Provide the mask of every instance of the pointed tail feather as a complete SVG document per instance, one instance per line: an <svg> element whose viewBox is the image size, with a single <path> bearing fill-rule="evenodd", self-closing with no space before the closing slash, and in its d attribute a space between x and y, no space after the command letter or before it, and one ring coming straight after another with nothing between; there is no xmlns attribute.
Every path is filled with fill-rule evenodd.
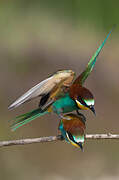
<svg viewBox="0 0 119 180"><path fill-rule="evenodd" d="M98 56L106 42L112 32L116 26L115 24L112 29L108 34L102 43L94 54L91 58L86 68L77 79L76 79L74 83L78 83L77 82L81 84L82 85L85 81L91 72L94 66Z"/></svg>
<svg viewBox="0 0 119 180"><path fill-rule="evenodd" d="M30 122L35 119L48 113L50 113L48 111L44 111L40 112L42 111L38 108L39 109L36 109L32 111L25 114L23 114L19 116L16 117L15 122L11 125L11 129L14 131L18 128Z"/></svg>

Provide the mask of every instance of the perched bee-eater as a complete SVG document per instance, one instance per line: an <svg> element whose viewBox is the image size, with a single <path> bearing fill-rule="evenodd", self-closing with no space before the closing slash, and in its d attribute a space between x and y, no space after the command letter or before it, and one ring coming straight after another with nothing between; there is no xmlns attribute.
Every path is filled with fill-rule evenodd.
<svg viewBox="0 0 119 180"><path fill-rule="evenodd" d="M60 130L63 137L67 142L72 144L72 145L76 147L80 147L83 152L83 147L85 139L85 130L86 128L85 123L86 119L84 115L80 113L79 115L71 114L72 113L65 115L64 114L64 118L60 120L59 126L59 130ZM67 120L68 119L70 120Z"/></svg>
<svg viewBox="0 0 119 180"><path fill-rule="evenodd" d="M93 113L95 113L94 104L94 98L91 92L83 86L84 82L91 72L95 64L97 57L107 40L112 31L112 29L94 54L90 60L85 70L74 80L75 76L75 73L71 70L66 70L58 71L51 76L45 80L41 82L32 88L19 98L12 104L9 106L9 110L10 109L17 107L22 104L35 98L41 97L40 101L39 106L38 108L32 111L22 115L18 116L12 126L13 131L14 130L23 125L43 115L51 112L55 112L57 114L62 118L64 113L68 113L73 111L76 110L78 114L78 110L86 110L90 109Z"/></svg>

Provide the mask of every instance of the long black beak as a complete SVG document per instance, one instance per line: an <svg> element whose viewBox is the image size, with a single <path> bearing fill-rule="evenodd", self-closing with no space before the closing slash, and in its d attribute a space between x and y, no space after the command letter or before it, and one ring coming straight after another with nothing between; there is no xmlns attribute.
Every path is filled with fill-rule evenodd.
<svg viewBox="0 0 119 180"><path fill-rule="evenodd" d="M83 146L82 143L78 143L82 152L84 152Z"/></svg>
<svg viewBox="0 0 119 180"><path fill-rule="evenodd" d="M95 106L90 106L90 110L94 113L95 116L96 114L94 107Z"/></svg>

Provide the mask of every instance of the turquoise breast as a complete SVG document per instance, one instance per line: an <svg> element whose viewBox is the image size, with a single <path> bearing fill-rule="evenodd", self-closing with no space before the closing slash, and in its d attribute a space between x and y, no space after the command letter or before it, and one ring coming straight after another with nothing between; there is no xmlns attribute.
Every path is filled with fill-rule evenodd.
<svg viewBox="0 0 119 180"><path fill-rule="evenodd" d="M66 94L66 95L53 103L52 108L53 106L53 111L57 113L59 112L60 113L66 113L71 112L78 109L78 107L76 105L75 101L72 100L69 96L69 94Z"/></svg>

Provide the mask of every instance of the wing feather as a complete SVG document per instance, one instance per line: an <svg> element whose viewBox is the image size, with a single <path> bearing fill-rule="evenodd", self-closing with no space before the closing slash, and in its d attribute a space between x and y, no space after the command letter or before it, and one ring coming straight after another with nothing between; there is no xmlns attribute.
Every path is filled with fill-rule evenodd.
<svg viewBox="0 0 119 180"><path fill-rule="evenodd" d="M72 70L62 70L57 72L52 76L46 79L35 86L33 87L20 97L8 107L8 109L12 109L17 107L24 103L29 101L39 96L43 96L49 94L47 93L51 93L51 99L53 99L55 95L57 98L59 93L60 95L60 91L62 91L62 87L68 87L72 82L74 78L75 74Z"/></svg>
<svg viewBox="0 0 119 180"><path fill-rule="evenodd" d="M8 107L8 109L12 109L17 107L26 102L32 100L30 99L34 99L34 98L43 94L45 87L47 82L51 80L53 77L51 77L41 82L29 90L24 94L20 97L13 103Z"/></svg>

